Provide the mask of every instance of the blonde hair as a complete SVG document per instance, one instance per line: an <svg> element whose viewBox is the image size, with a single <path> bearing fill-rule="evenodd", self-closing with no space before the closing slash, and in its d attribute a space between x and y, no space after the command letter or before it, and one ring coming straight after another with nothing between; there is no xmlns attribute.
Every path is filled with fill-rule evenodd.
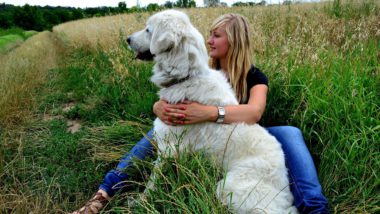
<svg viewBox="0 0 380 214"><path fill-rule="evenodd" d="M251 51L250 36L249 23L247 19L243 16L238 14L229 13L221 16L215 20L211 27L211 31L215 30L218 28L222 28L226 31L229 44L229 47L227 55L227 73L230 83L236 94L237 99L241 104L247 100L247 86L246 82L247 74L252 64L251 61ZM219 60L215 59L211 59L211 67L215 69L220 69L220 64Z"/></svg>

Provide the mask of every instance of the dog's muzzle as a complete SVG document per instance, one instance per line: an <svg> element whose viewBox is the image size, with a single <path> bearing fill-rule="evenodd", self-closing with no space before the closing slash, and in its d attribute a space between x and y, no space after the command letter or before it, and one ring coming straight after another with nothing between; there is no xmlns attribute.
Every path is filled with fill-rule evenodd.
<svg viewBox="0 0 380 214"><path fill-rule="evenodd" d="M136 59L144 60L145 61L149 61L153 60L154 56L150 51L151 50L148 50L144 52L137 52L137 54L135 58ZM127 40L127 42L130 46L131 41L131 37L128 37ZM134 50L133 47L132 50Z"/></svg>
<svg viewBox="0 0 380 214"><path fill-rule="evenodd" d="M149 51L141 52L137 53L136 57L134 58L142 60L149 61L153 60L154 56L155 55L151 54L152 53L148 50Z"/></svg>

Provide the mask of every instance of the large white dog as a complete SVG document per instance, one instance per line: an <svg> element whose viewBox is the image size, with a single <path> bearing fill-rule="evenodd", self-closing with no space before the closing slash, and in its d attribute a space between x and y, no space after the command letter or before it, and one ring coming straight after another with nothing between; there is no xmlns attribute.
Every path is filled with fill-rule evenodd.
<svg viewBox="0 0 380 214"><path fill-rule="evenodd" d="M168 126L158 118L154 122L154 138L158 145L159 156L173 156L180 152L204 150L227 172L224 179L218 182L217 193L220 200L238 213L297 213L296 209L292 205L293 197L289 189L289 185L283 152L280 145L275 138L259 125L233 124L220 124L209 122L198 124L182 126ZM203 37L192 25L187 15L174 9L157 13L149 18L144 29L131 35L127 40L131 48L137 53L137 57L145 60L154 58L155 64L151 81L160 87L159 96L171 103L177 103L187 100L196 101L203 104L219 106L234 105L238 104L233 91L222 73L208 68L208 56Z"/></svg>

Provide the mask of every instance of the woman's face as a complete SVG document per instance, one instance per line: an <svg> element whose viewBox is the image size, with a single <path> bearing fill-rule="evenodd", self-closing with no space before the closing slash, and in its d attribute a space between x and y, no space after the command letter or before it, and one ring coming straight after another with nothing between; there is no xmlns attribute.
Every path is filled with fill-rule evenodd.
<svg viewBox="0 0 380 214"><path fill-rule="evenodd" d="M224 28L219 27L214 30L211 31L208 39L207 42L209 46L210 53L209 54L210 57L216 59L225 59L227 56L229 45L228 41L227 34Z"/></svg>

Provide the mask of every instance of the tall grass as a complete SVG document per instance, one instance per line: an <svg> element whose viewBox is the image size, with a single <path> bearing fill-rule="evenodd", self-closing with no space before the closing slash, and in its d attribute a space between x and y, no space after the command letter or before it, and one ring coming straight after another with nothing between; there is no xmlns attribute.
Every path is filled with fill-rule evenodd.
<svg viewBox="0 0 380 214"><path fill-rule="evenodd" d="M79 48L84 47L88 49L95 49L99 47L106 51L118 47L119 43L120 35L129 35L136 29L142 28L144 25L146 20L149 15L148 13L144 13L140 14L134 14L120 15L105 17L99 17L64 23L53 27L53 32L61 36L62 39L70 44L72 48Z"/></svg>
<svg viewBox="0 0 380 214"><path fill-rule="evenodd" d="M181 155L177 158L172 158L164 159L164 162L160 169L156 169L155 174L154 189L148 191L146 195L140 195L137 197L130 193L125 194L120 197L118 207L112 208L112 210L118 210L136 213L229 213L227 208L220 203L216 197L215 188L219 180L223 178L223 174L205 154L201 153L197 154L185 154ZM128 196L131 197L131 195L137 198L134 205L128 204Z"/></svg>
<svg viewBox="0 0 380 214"><path fill-rule="evenodd" d="M57 67L59 63L59 59L63 52L62 46L56 36L48 32L42 32L24 43L18 48L6 55L0 56L0 63L1 67L0 74L0 128L9 127L19 123L20 121L24 121L26 117L30 116L30 111L33 107L35 105L33 91L38 85L40 85L46 81L47 71L52 68Z"/></svg>
<svg viewBox="0 0 380 214"><path fill-rule="evenodd" d="M284 83L284 91L275 88L275 94L271 95L269 109L274 109L275 114L268 115L270 121L281 121L293 124L301 128L308 142L312 152L320 158L319 170L321 179L326 193L329 197L331 203L340 211L354 211L356 206L358 211L362 211L363 207L368 207L376 208L378 199L376 187L378 181L377 174L379 152L378 148L380 136L378 131L380 122L379 107L379 93L378 60L373 55L379 48L378 44L374 46L375 41L373 39L363 52L357 50L346 55L328 52L324 52L328 66L318 66L314 68L305 63L292 71L289 83ZM289 109L289 104L280 103L291 101L293 108ZM343 203L343 210L338 209L338 203ZM341 199L350 197L350 202Z"/></svg>
<svg viewBox="0 0 380 214"><path fill-rule="evenodd" d="M145 117L152 116L151 108L155 100L157 100L156 89L149 80L152 68L152 64L137 64L131 60L134 56L129 52L121 52L119 48L107 53L101 50L93 54L86 53L81 50L74 54L74 58L68 61L68 66L60 70L60 79L56 80L56 85L61 86L63 93L72 94L68 98L70 101L78 104L65 115L72 119L83 119L92 122L114 118L119 118L124 120L128 120L141 116ZM127 68L124 63L129 63Z"/></svg>
<svg viewBox="0 0 380 214"><path fill-rule="evenodd" d="M356 1L352 0L348 1L334 0L329 4L325 8L326 10L329 14L338 18L352 19L359 18L363 18L372 15L378 15L379 13L379 3L374 0L364 0L360 1L356 0Z"/></svg>
<svg viewBox="0 0 380 214"><path fill-rule="evenodd" d="M263 122L267 125L276 124L292 124L301 128L311 151L317 158L320 179L322 183L326 194L335 212L367 212L371 213L379 209L378 183L379 153L380 136L378 131L380 122L380 101L379 52L380 48L379 39L379 23L378 9L372 11L371 15L364 13L360 8L352 11L356 16L341 18L332 18L323 13L311 10L308 14L299 15L290 7L285 19L269 17L263 26L267 38L272 38L266 44L265 55L258 55L258 63L268 74L271 81L268 106Z"/></svg>
<svg viewBox="0 0 380 214"><path fill-rule="evenodd" d="M151 126L154 116L150 110L156 98L157 89L149 81L153 64L133 60L133 55L122 40L127 35L143 26L149 13L96 18L66 23L55 27L52 34L42 33L1 59L0 84L0 123L3 128L0 140L0 213L14 212L61 213L73 210L81 206L93 194L105 173L115 165L124 152L130 149ZM286 6L275 5L264 7L191 9L186 11L195 25L206 38L213 18L228 12L241 13L250 19L253 36L254 63L268 75L270 84L267 110L261 122L263 126L282 125L293 125L301 128L308 146L315 158L321 183L334 213L375 213L379 211L380 109L380 42L380 31L379 4L373 1L358 1L340 2L335 3L301 4ZM135 176L145 179L130 181L129 191L115 197L105 212L129 213L165 212L208 213L228 213L227 209L218 202L215 196L216 182L224 175L202 154L189 154L176 159L168 159L155 184L157 190L140 195L152 166L150 162L140 165ZM79 132L72 134L67 131L68 120L77 120L83 125ZM69 50L69 55L61 54Z"/></svg>

